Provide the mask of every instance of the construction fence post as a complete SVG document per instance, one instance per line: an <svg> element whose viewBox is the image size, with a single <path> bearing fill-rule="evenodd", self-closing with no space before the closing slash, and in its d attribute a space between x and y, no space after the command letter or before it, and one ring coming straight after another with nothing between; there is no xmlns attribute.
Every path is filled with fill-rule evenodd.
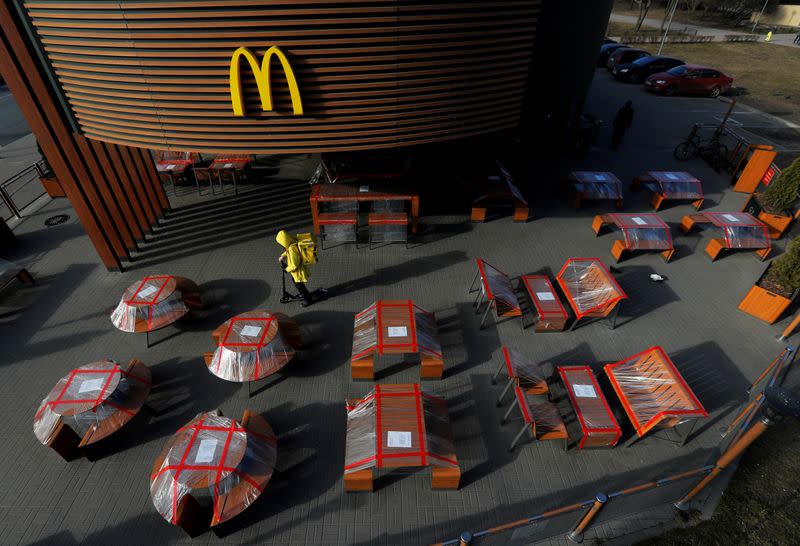
<svg viewBox="0 0 800 546"><path fill-rule="evenodd" d="M586 528L588 527L592 520L608 500L608 496L603 493L598 493L591 507L581 519L576 526L567 536L572 542L581 543L583 540L583 535Z"/></svg>

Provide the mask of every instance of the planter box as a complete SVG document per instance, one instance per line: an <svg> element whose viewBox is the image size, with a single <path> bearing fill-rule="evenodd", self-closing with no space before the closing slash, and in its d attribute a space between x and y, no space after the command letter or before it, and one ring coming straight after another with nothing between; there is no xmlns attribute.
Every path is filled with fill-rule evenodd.
<svg viewBox="0 0 800 546"><path fill-rule="evenodd" d="M765 276L769 266L769 264L762 274L740 303L738 309L770 324L774 323L779 319L789 306L797 297L800 291L796 290L790 299L783 296L758 286L758 282Z"/></svg>
<svg viewBox="0 0 800 546"><path fill-rule="evenodd" d="M44 177L40 177L40 181L46 192L49 196L54 198L61 197L65 197L65 193L60 183L57 178L53 175L49 175Z"/></svg>
<svg viewBox="0 0 800 546"><path fill-rule="evenodd" d="M749 197L743 209L744 212L748 212L767 225L770 239L779 239L785 234L794 218L791 214L774 214L764 211L756 199L756 194Z"/></svg>

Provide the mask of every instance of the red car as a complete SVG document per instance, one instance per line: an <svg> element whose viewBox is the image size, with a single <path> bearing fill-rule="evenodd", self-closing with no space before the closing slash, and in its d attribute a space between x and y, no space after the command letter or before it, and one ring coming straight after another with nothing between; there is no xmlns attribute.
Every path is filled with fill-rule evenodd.
<svg viewBox="0 0 800 546"><path fill-rule="evenodd" d="M666 72L657 73L648 77L643 85L647 91L660 92L668 96L672 96L676 93L691 94L699 94L716 97L725 92L729 91L732 85L733 79L716 69L703 66L687 64L673 68Z"/></svg>
<svg viewBox="0 0 800 546"><path fill-rule="evenodd" d="M609 71L612 71L615 65L630 63L640 58L651 55L645 50L627 47L616 49L609 57L606 66Z"/></svg>

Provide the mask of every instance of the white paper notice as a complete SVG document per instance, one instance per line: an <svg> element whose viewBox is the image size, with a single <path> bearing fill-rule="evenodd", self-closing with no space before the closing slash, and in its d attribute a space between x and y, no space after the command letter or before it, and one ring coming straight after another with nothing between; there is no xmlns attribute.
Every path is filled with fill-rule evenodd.
<svg viewBox="0 0 800 546"><path fill-rule="evenodd" d="M636 223L638 225L645 225L648 223L640 217L631 217L632 221Z"/></svg>
<svg viewBox="0 0 800 546"><path fill-rule="evenodd" d="M166 167L167 170L172 170L176 168L176 165L172 164L171 164Z"/></svg>
<svg viewBox="0 0 800 546"><path fill-rule="evenodd" d="M537 299L541 301L551 301L555 300L555 296L552 293L548 292L537 292L536 295Z"/></svg>
<svg viewBox="0 0 800 546"><path fill-rule="evenodd" d="M214 439L202 439L200 443L195 459L195 463L207 463L213 460L218 441Z"/></svg>
<svg viewBox="0 0 800 546"><path fill-rule="evenodd" d="M408 448L412 447L412 437L411 432L399 431L387 431L387 447L394 448Z"/></svg>
<svg viewBox="0 0 800 546"><path fill-rule="evenodd" d="M572 384L573 390L576 397L593 398L597 397L596 391L592 385L588 385Z"/></svg>
<svg viewBox="0 0 800 546"><path fill-rule="evenodd" d="M736 217L732 215L728 214L723 214L722 216L727 220L731 222L739 222L739 219Z"/></svg>
<svg viewBox="0 0 800 546"><path fill-rule="evenodd" d="M258 337L262 331L262 327L250 325L247 325L242 328L241 332L241 336L248 337Z"/></svg>
<svg viewBox="0 0 800 546"><path fill-rule="evenodd" d="M407 327L403 326L398 327L388 327L388 337L407 337Z"/></svg>
<svg viewBox="0 0 800 546"><path fill-rule="evenodd" d="M95 392L100 391L103 387L106 382L107 378L100 378L81 382L78 393Z"/></svg>
<svg viewBox="0 0 800 546"><path fill-rule="evenodd" d="M360 192L364 193L369 192L369 186L365 185L359 187L359 192Z"/></svg>
<svg viewBox="0 0 800 546"><path fill-rule="evenodd" d="M147 297L156 293L159 289L154 286L150 285L148 285L139 290L139 291L137 295L139 297Z"/></svg>
<svg viewBox="0 0 800 546"><path fill-rule="evenodd" d="M233 167L233 164L231 163L226 163L225 165L224 163L224 168L229 169Z"/></svg>
<svg viewBox="0 0 800 546"><path fill-rule="evenodd" d="M606 181L607 179L606 175L600 174L595 174L594 176L595 180L600 181Z"/></svg>
<svg viewBox="0 0 800 546"><path fill-rule="evenodd" d="M680 178L679 176L674 173L665 173L665 176L671 180L679 180Z"/></svg>

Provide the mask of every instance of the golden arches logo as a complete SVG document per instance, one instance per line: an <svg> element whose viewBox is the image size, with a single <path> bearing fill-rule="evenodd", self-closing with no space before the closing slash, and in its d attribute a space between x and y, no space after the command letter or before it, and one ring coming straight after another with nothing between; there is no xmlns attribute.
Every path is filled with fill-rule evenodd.
<svg viewBox="0 0 800 546"><path fill-rule="evenodd" d="M260 67L255 55L248 48L240 47L234 53L230 62L230 90L232 107L235 116L244 116L244 104L241 80L241 73L240 60L242 56L247 60L256 80L263 111L272 111L273 107L270 68L270 61L274 55L280 62L288 83L292 103L293 113L297 115L303 115L303 108L298 86L291 66L285 54L276 46L272 46L267 50L262 59Z"/></svg>

